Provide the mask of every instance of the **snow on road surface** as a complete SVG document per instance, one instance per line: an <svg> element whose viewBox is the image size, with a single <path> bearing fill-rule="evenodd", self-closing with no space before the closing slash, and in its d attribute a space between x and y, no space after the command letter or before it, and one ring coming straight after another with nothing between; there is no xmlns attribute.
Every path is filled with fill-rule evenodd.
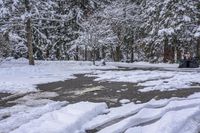
<svg viewBox="0 0 200 133"><path fill-rule="evenodd" d="M149 70L142 70L118 71L119 70L111 71L96 71L91 74L90 74L86 76L93 77L99 77L94 80L99 81L105 81L122 82L126 82L135 83L139 86L143 86L145 87L139 91L144 92L151 91L155 90L166 91L181 89L186 88L197 87L192 85L200 82L200 77L199 79L200 73L197 68L196 70L187 72L179 71L168 71L162 70L164 71L156 70L151 71Z"/></svg>
<svg viewBox="0 0 200 133"><path fill-rule="evenodd" d="M176 89L190 88L191 86L197 87L200 82L199 75L199 69L176 69L177 65L169 65L157 64L153 65L146 63L135 63L131 64L121 63L107 63L107 66L92 66L90 62L76 62L72 61L66 62L58 61L54 62L50 61L37 61L36 66L28 66L28 60L20 59L3 62L0 66L0 93L5 92L12 93L14 97L21 93L32 92L24 95L23 97L17 98L13 101L9 101L9 103L14 103L14 105L10 107L0 107L0 133L42 133L46 132L51 133L84 133L89 130L101 133L119 133L123 132L128 133L192 133L198 133L200 130L200 94L196 93L186 98L174 98L159 100L155 100L153 99L147 103L137 104L130 102L126 99L121 100L122 106L109 109L105 103L80 102L71 104L66 101L63 102L50 100L49 98L58 96L58 94L54 92L42 92L36 89L36 84L45 83L75 78L73 74L88 73L87 76L95 76L97 81L132 82L139 86L144 86L144 88L140 90L141 92L155 90L168 91ZM116 66L131 67L129 68L138 67L142 69L138 69L125 71L121 70L107 70L105 71L96 69L116 69ZM150 67L164 68L161 70L144 70L141 68L152 68ZM9 100L11 96L0 99L1 100Z"/></svg>

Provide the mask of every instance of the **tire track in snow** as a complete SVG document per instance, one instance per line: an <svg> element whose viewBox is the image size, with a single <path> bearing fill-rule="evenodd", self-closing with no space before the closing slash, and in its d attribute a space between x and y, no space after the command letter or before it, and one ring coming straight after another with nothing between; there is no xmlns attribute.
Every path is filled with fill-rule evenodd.
<svg viewBox="0 0 200 133"><path fill-rule="evenodd" d="M91 133L100 131L100 132L104 133L104 129L105 130L110 127L113 128L112 126L116 124L120 123L127 120L128 119L136 116L141 112L146 109L158 110L162 109L161 110L166 107L170 104L174 102L190 101L193 100L200 101L200 98L173 98L169 100L161 103L154 103L151 101L145 104L139 105L135 108L132 110L131 109L128 111L124 113L124 115L121 114L120 116L119 114L113 115L117 112L112 112L112 110L107 114L99 116L100 117L95 118L90 122L86 124L87 133ZM189 108L195 106L199 106L199 103L194 103L194 104L182 106L179 107L179 106L165 111L159 115L158 115L153 118L151 118L143 120L138 118L136 121L139 121L131 126L140 126L147 125L153 123L161 118L162 116L163 115L169 111L174 111ZM126 130L124 128L124 130L122 132ZM116 131L116 133L120 130ZM115 133L114 131L113 133Z"/></svg>
<svg viewBox="0 0 200 133"><path fill-rule="evenodd" d="M106 127L98 132L99 133L105 133L109 131L109 133L118 133L125 132L128 128L136 126L139 126L140 124L144 124L154 120L159 119L163 116L168 112L181 110L195 107L199 107L199 104L200 100L197 101L199 102L194 101L194 103L190 104L186 103L180 106L181 105L176 104L173 106L170 107L170 103L168 108L168 106L166 106L160 109L158 108L148 108L150 109L144 108L139 112L135 115L127 118L113 125ZM171 104L173 105L173 103Z"/></svg>

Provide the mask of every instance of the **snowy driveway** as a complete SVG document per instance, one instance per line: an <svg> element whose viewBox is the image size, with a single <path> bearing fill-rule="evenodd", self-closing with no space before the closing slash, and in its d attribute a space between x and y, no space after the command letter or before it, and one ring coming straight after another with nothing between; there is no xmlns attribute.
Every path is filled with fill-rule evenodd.
<svg viewBox="0 0 200 133"><path fill-rule="evenodd" d="M103 133L164 133L198 133L200 130L200 88L199 69L176 69L176 65L158 64L154 65L142 63L140 64L109 63L106 67L100 66L93 66L88 62L39 62L33 67L26 65L27 60L13 60L0 65L0 127L0 133L86 133L92 133L96 132ZM130 69L119 69L115 66L122 66ZM36 84L42 84L37 89ZM53 82L55 83L43 84L48 82Z"/></svg>

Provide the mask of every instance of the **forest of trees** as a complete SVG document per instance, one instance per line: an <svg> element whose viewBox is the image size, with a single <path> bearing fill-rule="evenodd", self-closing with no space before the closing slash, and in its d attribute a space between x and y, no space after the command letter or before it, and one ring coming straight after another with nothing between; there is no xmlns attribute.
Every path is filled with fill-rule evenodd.
<svg viewBox="0 0 200 133"><path fill-rule="evenodd" d="M176 62L181 58L182 53L186 52L190 52L193 56L200 57L200 4L199 0L128 0L124 1L120 0L0 0L0 58L12 57L17 58L24 57L29 59L29 64L34 64L34 59L39 60L96 60L105 59L109 61L130 61L167 62L171 63Z"/></svg>

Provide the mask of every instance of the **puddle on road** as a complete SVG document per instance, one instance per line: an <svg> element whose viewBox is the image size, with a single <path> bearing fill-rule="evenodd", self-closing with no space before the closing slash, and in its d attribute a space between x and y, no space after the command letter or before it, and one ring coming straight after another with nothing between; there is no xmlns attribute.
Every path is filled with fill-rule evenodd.
<svg viewBox="0 0 200 133"><path fill-rule="evenodd" d="M175 97L186 97L194 93L195 92L200 92L200 88L180 89L181 90L168 91L162 92L158 90L154 91L146 92L139 92L138 90L144 87L139 86L135 86L137 85L133 83L117 82L110 82L106 81L102 82L94 81L95 77L86 77L82 74L78 75L74 75L78 78L65 81L58 82L46 84L38 85L38 88L43 91L50 91L58 93L60 95L50 99L54 100L63 101L68 101L72 103L83 101L100 102L105 102L107 103L109 107L119 106L121 105L120 100L125 99L127 99L135 103L144 103L149 101L154 98L155 99L161 99Z"/></svg>

